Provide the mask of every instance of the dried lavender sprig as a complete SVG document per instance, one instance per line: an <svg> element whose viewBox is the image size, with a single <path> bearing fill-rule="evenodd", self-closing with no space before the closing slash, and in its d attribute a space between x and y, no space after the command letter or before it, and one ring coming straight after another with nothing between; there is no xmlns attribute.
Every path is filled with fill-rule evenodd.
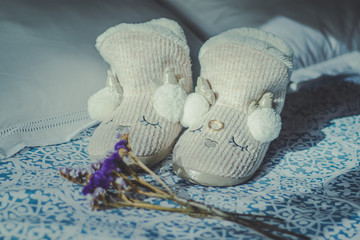
<svg viewBox="0 0 360 240"><path fill-rule="evenodd" d="M256 219L260 218L267 219L282 220L278 218L266 216L230 213L192 200L183 199L175 195L163 181L132 154L128 139L128 135L125 135L120 142L117 143L114 148L115 151L94 168L93 166L94 173L86 175L86 185L82 192L89 197L93 203L92 208L97 210L118 207L132 207L174 212L190 215L189 216L204 218L212 218L231 221L244 226L272 239L285 239L269 231L286 234L304 239L310 239L305 236L265 223ZM154 177L162 186L165 190L156 187L141 179L124 161L124 156L130 156L134 165L144 170ZM152 197L156 197L172 201L180 205L180 208L164 207L146 202L137 197L139 196ZM59 173L69 180L76 183L81 183L83 176L80 170L62 169Z"/></svg>
<svg viewBox="0 0 360 240"><path fill-rule="evenodd" d="M169 208L156 205L130 198L130 201L125 201L121 198L114 202L110 202L106 200L106 194L100 198L95 199L94 210L122 207L132 207L165 211L181 213L194 217L220 219L230 221L237 223L254 230L272 239L284 239L265 230L267 229L283 233L298 237L298 238L309 239L304 236L257 220L252 220L255 218L279 220L282 221L282 219L268 216L230 213L226 211L191 200L182 199L173 194L166 193L153 186L149 187L148 183L141 179L137 179L134 183L138 186L144 187L146 191L138 189L136 192L152 197L156 197L172 201L178 203L182 208ZM126 176L122 176L125 181L131 183ZM132 189L137 188L132 185Z"/></svg>
<svg viewBox="0 0 360 240"><path fill-rule="evenodd" d="M88 180L93 172L93 171L88 168L79 167L75 168L68 168L64 167L59 169L60 175L71 182L83 185L87 184Z"/></svg>

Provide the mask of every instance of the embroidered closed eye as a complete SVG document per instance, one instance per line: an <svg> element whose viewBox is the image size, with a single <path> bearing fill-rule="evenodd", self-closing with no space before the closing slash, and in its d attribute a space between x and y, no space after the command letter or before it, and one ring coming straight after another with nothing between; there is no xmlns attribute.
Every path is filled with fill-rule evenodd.
<svg viewBox="0 0 360 240"><path fill-rule="evenodd" d="M106 125L113 122L114 118L113 118L104 124L106 124Z"/></svg>
<svg viewBox="0 0 360 240"><path fill-rule="evenodd" d="M189 131L192 133L194 133L198 131L201 132L202 127L203 129L203 124L202 126L196 129L192 130Z"/></svg>
<svg viewBox="0 0 360 240"><path fill-rule="evenodd" d="M159 122L155 123L151 123L146 120L145 116L142 116L142 119L139 121L142 122L146 125L144 126L149 126L149 125L154 127L155 128L159 127L161 130L162 128Z"/></svg>
<svg viewBox="0 0 360 240"><path fill-rule="evenodd" d="M238 147L242 150L240 151L245 151L249 152L248 147L249 146L242 146L236 143L234 137L234 135L231 140L230 139L229 143L232 143L234 147Z"/></svg>

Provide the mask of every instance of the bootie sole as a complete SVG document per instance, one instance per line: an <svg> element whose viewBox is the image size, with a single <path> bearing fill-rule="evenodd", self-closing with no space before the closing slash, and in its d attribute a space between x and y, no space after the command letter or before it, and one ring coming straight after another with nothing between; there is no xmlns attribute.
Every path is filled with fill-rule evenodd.
<svg viewBox="0 0 360 240"><path fill-rule="evenodd" d="M249 180L253 175L248 176L239 178L225 177L220 176L207 173L195 170L190 169L186 169L183 167L175 163L172 164L174 172L179 176L184 179L195 184L198 184L206 186L223 187L232 186L236 185L241 184Z"/></svg>

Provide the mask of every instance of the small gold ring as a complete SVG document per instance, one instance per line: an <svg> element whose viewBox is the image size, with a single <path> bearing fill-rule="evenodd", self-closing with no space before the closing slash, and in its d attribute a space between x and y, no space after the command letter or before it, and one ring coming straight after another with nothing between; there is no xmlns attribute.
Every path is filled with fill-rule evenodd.
<svg viewBox="0 0 360 240"><path fill-rule="evenodd" d="M208 122L208 129L213 132L218 132L224 129L224 123L217 120L212 120Z"/></svg>

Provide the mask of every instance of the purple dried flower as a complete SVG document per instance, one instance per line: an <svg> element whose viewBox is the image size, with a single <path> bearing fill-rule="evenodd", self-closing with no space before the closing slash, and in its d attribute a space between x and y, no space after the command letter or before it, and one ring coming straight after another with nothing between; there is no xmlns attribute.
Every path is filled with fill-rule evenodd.
<svg viewBox="0 0 360 240"><path fill-rule="evenodd" d="M104 194L106 190L100 187L97 187L92 194L93 197L96 197L100 195L100 194Z"/></svg>
<svg viewBox="0 0 360 240"><path fill-rule="evenodd" d="M71 170L71 169L66 167L63 167L59 168L59 171L65 174L68 174Z"/></svg>
<svg viewBox="0 0 360 240"><path fill-rule="evenodd" d="M103 189L107 189L110 187L110 183L114 180L114 178L111 173L113 170L117 170L118 167L119 169L120 157L118 152L114 152L114 153L104 160L101 166L98 170L93 173L87 185L83 188L82 193L85 195L94 192L96 188L100 187Z"/></svg>
<svg viewBox="0 0 360 240"><path fill-rule="evenodd" d="M126 151L130 151L129 150L126 145L128 144L128 141L125 139L120 140L118 143L115 144L114 149L116 151L117 151L122 148L126 150Z"/></svg>
<svg viewBox="0 0 360 240"><path fill-rule="evenodd" d="M115 182L120 188L124 189L128 186L127 185L123 178L120 177L116 179Z"/></svg>
<svg viewBox="0 0 360 240"><path fill-rule="evenodd" d="M61 172L65 175L67 175L73 178L77 178L82 176L79 175L83 174L82 170L81 169L76 167L74 168L61 167L60 169L59 167L59 171Z"/></svg>
<svg viewBox="0 0 360 240"><path fill-rule="evenodd" d="M89 183L84 187L82 191L83 195L86 195L93 192L94 190L94 188L92 184L91 185L89 180Z"/></svg>
<svg viewBox="0 0 360 240"><path fill-rule="evenodd" d="M79 176L79 172L78 169L74 168L75 169L72 169L69 173L70 176L75 178Z"/></svg>
<svg viewBox="0 0 360 240"><path fill-rule="evenodd" d="M94 170L95 170L99 169L103 161L104 160L100 160L100 161L95 162L91 164L91 168Z"/></svg>
<svg viewBox="0 0 360 240"><path fill-rule="evenodd" d="M121 172L121 169L119 165L121 161L121 158L119 154L119 150L122 149L129 151L127 146L128 142L125 138L116 143L114 147L115 152L111 153L111 155L106 158L101 162L99 162L92 164L92 168L95 170L92 174L88 184L84 187L82 191L84 195L91 194L98 188L105 189L105 190L109 188L111 183L114 179L111 173L114 171ZM123 182L122 185L125 186Z"/></svg>
<svg viewBox="0 0 360 240"><path fill-rule="evenodd" d="M91 174L95 171L90 167L88 167L86 168L84 167L80 169L79 170L82 175Z"/></svg>

